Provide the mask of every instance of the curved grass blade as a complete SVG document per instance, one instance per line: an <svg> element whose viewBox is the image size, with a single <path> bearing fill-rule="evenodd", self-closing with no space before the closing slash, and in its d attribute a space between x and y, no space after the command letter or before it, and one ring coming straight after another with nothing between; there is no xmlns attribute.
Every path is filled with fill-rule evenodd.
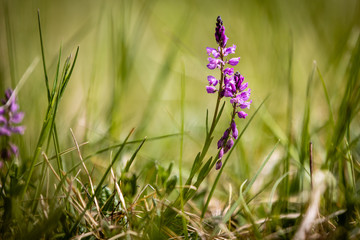
<svg viewBox="0 0 360 240"><path fill-rule="evenodd" d="M276 144L272 150L268 155L258 170L253 178L252 178L244 192L245 195L248 192L255 181L260 173L261 173L264 167L267 163L270 158L277 147L280 141L280 139ZM225 215L223 219L222 218L223 223L226 223L230 218L232 214L239 205L240 204L240 200L237 200L234 204Z"/></svg>

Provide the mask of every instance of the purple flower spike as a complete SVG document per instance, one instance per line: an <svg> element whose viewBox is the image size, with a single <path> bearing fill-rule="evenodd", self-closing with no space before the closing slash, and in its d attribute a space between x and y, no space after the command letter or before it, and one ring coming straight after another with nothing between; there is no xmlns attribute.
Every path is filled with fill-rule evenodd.
<svg viewBox="0 0 360 240"><path fill-rule="evenodd" d="M228 62L228 64L233 65L231 66L235 66L239 63L240 57L236 57L238 58L231 58Z"/></svg>
<svg viewBox="0 0 360 240"><path fill-rule="evenodd" d="M24 113L18 111L20 106L16 102L16 97L11 89L7 89L5 92L5 98L1 99L1 103L5 105L0 106L0 136L6 136L4 143L0 150L1 154L1 159L6 160L10 160L13 156L17 156L18 152L17 146L9 142L9 138L14 134L24 134L25 128L24 126L19 126L14 124L20 124L24 117Z"/></svg>
<svg viewBox="0 0 360 240"><path fill-rule="evenodd" d="M217 141L217 148L219 149L218 158L216 165L217 170L221 168L223 155L227 153L235 144L235 140L240 136L234 119L236 113L240 119L241 118L245 119L248 114L240 109L249 109L252 102L253 101L248 99L250 98L251 89L246 90L248 86L248 82L244 82L244 77L238 72L234 73L234 69L231 67L226 67L226 64L233 66L238 66L241 57L225 58L230 54L234 54L237 46L233 44L232 46L227 48L226 46L228 38L225 34L225 27L220 16L216 20L215 38L218 45L217 48L206 47L206 50L209 57L207 67L211 70L218 68L220 71L221 78L219 79L211 75L207 77L209 84L206 88L208 93L214 93L218 91L218 103L224 97L228 97L233 108L233 114L231 117L230 126L225 131L222 137ZM214 88L216 87L219 82L219 88Z"/></svg>
<svg viewBox="0 0 360 240"><path fill-rule="evenodd" d="M219 159L216 163L216 168L215 166L216 170L219 170L222 166L222 161L220 160Z"/></svg>
<svg viewBox="0 0 360 240"><path fill-rule="evenodd" d="M206 89L208 93L215 93L217 91L216 87L212 86L206 86Z"/></svg>
<svg viewBox="0 0 360 240"><path fill-rule="evenodd" d="M245 119L248 114L243 111L239 111L238 113L238 117L240 118L244 118Z"/></svg>

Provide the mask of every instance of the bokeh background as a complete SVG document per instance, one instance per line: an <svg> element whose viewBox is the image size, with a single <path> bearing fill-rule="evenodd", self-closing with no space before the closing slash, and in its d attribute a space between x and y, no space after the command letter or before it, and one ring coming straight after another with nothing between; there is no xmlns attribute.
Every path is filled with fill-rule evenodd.
<svg viewBox="0 0 360 240"><path fill-rule="evenodd" d="M90 1L86 0L70 1L2 0L0 14L0 92L9 87L14 88L23 74L33 61L40 60L21 88L18 96L21 108L26 114L24 124L27 128L25 135L17 140L21 147L22 161L26 161L33 153L45 114L47 103L46 91L42 66L37 15L38 8L40 13L46 60L50 82L54 79L58 55L61 46L63 61L80 46L80 51L73 74L62 100L56 119L62 151L74 145L69 128L73 129L79 143L89 141L82 154L88 155L104 147L121 142L132 128L136 128L132 140L180 133L180 104L181 78L185 79L186 96L185 103L184 176L188 174L193 159L202 146L205 135L205 118L207 109L212 117L217 96L206 93L207 76L211 74L218 76L219 72L207 70L206 47L216 47L214 32L217 15L222 17L229 38L228 45L237 44L236 55L241 57L240 64L234 68L246 77L252 92L251 98L253 102L247 120L237 120L240 129L244 126L257 107L267 97L265 104L247 129L228 164L217 194L225 194L230 182L239 184L253 174L278 140L284 145L289 135L289 128L294 142L299 142L309 76L314 75L309 98L311 102L310 132L314 147L316 167L320 166L325 160L325 134L321 129L328 120L328 106L317 67L324 79L331 104L336 110L344 89L343 83L346 67L360 31L360 3L355 0L286 1L282 0L266 1L139 1ZM153 161L165 166L172 161L175 165L173 172L177 174L180 146L180 138L175 136L146 142L134 163L134 171ZM231 109L227 103L223 117L215 132L215 139L208 155L216 155L216 139L220 137L228 124ZM111 155L109 151L90 159L95 166L95 172L102 171L109 161ZM279 146L273 156L273 163L268 165L265 174L271 172L281 160L284 147ZM64 156L65 164L69 167L78 161L76 154ZM129 156L125 154L117 167L118 172Z"/></svg>

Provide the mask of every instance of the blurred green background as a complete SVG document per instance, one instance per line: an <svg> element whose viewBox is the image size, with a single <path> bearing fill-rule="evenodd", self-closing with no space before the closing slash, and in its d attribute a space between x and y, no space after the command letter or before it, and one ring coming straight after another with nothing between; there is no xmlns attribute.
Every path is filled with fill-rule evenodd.
<svg viewBox="0 0 360 240"><path fill-rule="evenodd" d="M349 58L360 31L360 1L311 0L239 1L91 1L87 0L41 1L2 0L0 15L0 89L2 93L8 86L14 88L25 71L36 58L40 60L36 67L19 92L20 107L26 114L24 121L27 129L23 138L16 139L21 146L22 159L26 161L33 153L45 113L47 104L37 20L37 8L40 12L47 67L51 84L54 78L58 53L62 45L62 61L80 45L80 51L73 75L61 103L56 122L58 129L62 151L74 145L69 129L73 129L79 142L89 141L82 154L88 155L103 147L121 142L132 128L136 127L134 139L180 133L180 81L184 74L186 83L185 117L184 174L187 175L195 155L201 149L205 135L206 108L212 117L217 96L206 93L207 76L211 74L219 78L219 72L207 70L206 47L216 47L214 36L215 23L218 15L222 17L229 38L228 45L237 44L236 55L241 57L240 64L234 68L246 77L252 92L253 105L246 120L237 120L240 130L255 110L268 95L265 106L248 128L225 170L223 188L229 180L239 184L253 173L270 151L279 138L287 137L289 127L294 141L299 141L306 97L306 89L309 76L313 70L315 61L324 79L333 108L337 110L337 102L343 94L343 80ZM316 72L311 89L311 106L310 133L314 142L317 166L324 162L326 138L320 128L328 119L328 108L321 81ZM159 140L146 142L135 162L135 168L153 160L165 165L173 161L177 167L179 156L179 137L171 137ZM215 132L215 140L208 154L216 155L216 142L227 126L230 116L230 106L226 106L224 115ZM109 152L91 159L101 170L110 161ZM73 158L69 154L63 159L69 166L78 161L75 153ZM284 149L279 147L273 157L279 161ZM123 160L117 167L118 172L129 156L124 155Z"/></svg>

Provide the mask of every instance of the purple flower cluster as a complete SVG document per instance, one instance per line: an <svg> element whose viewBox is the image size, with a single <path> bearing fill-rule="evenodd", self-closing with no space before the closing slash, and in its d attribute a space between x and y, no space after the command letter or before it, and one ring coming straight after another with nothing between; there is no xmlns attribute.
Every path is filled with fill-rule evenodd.
<svg viewBox="0 0 360 240"><path fill-rule="evenodd" d="M234 145L234 140L238 139L238 132L234 118L236 114L240 118L246 118L247 114L242 109L250 108L251 100L249 101L251 89L246 90L249 84L244 82L244 76L237 72L234 73L234 69L231 67L225 67L226 65L235 66L239 63L240 57L230 58L229 61L226 57L230 54L234 54L236 49L236 45L226 48L228 38L225 34L225 28L220 16L217 19L215 31L215 37L216 41L219 45L217 49L208 47L206 49L209 63L207 65L208 69L213 70L217 68L220 69L221 76L219 80L210 75L207 78L209 85L205 87L208 93L213 93L218 92L219 99L225 97L230 98L230 102L233 107L233 112L230 125L225 131L223 135L218 142L219 158L216 164L216 169L220 169L222 165L222 161L221 160L224 154Z"/></svg>
<svg viewBox="0 0 360 240"><path fill-rule="evenodd" d="M17 146L9 141L10 136L14 134L23 134L25 130L25 126L19 126L24 116L24 112L19 112L19 106L16 102L16 96L10 88L5 91L5 98L1 100L1 104L4 104L0 108L0 137L2 138L2 142L0 155L1 159L6 160L10 160L13 156L17 156L18 152Z"/></svg>

